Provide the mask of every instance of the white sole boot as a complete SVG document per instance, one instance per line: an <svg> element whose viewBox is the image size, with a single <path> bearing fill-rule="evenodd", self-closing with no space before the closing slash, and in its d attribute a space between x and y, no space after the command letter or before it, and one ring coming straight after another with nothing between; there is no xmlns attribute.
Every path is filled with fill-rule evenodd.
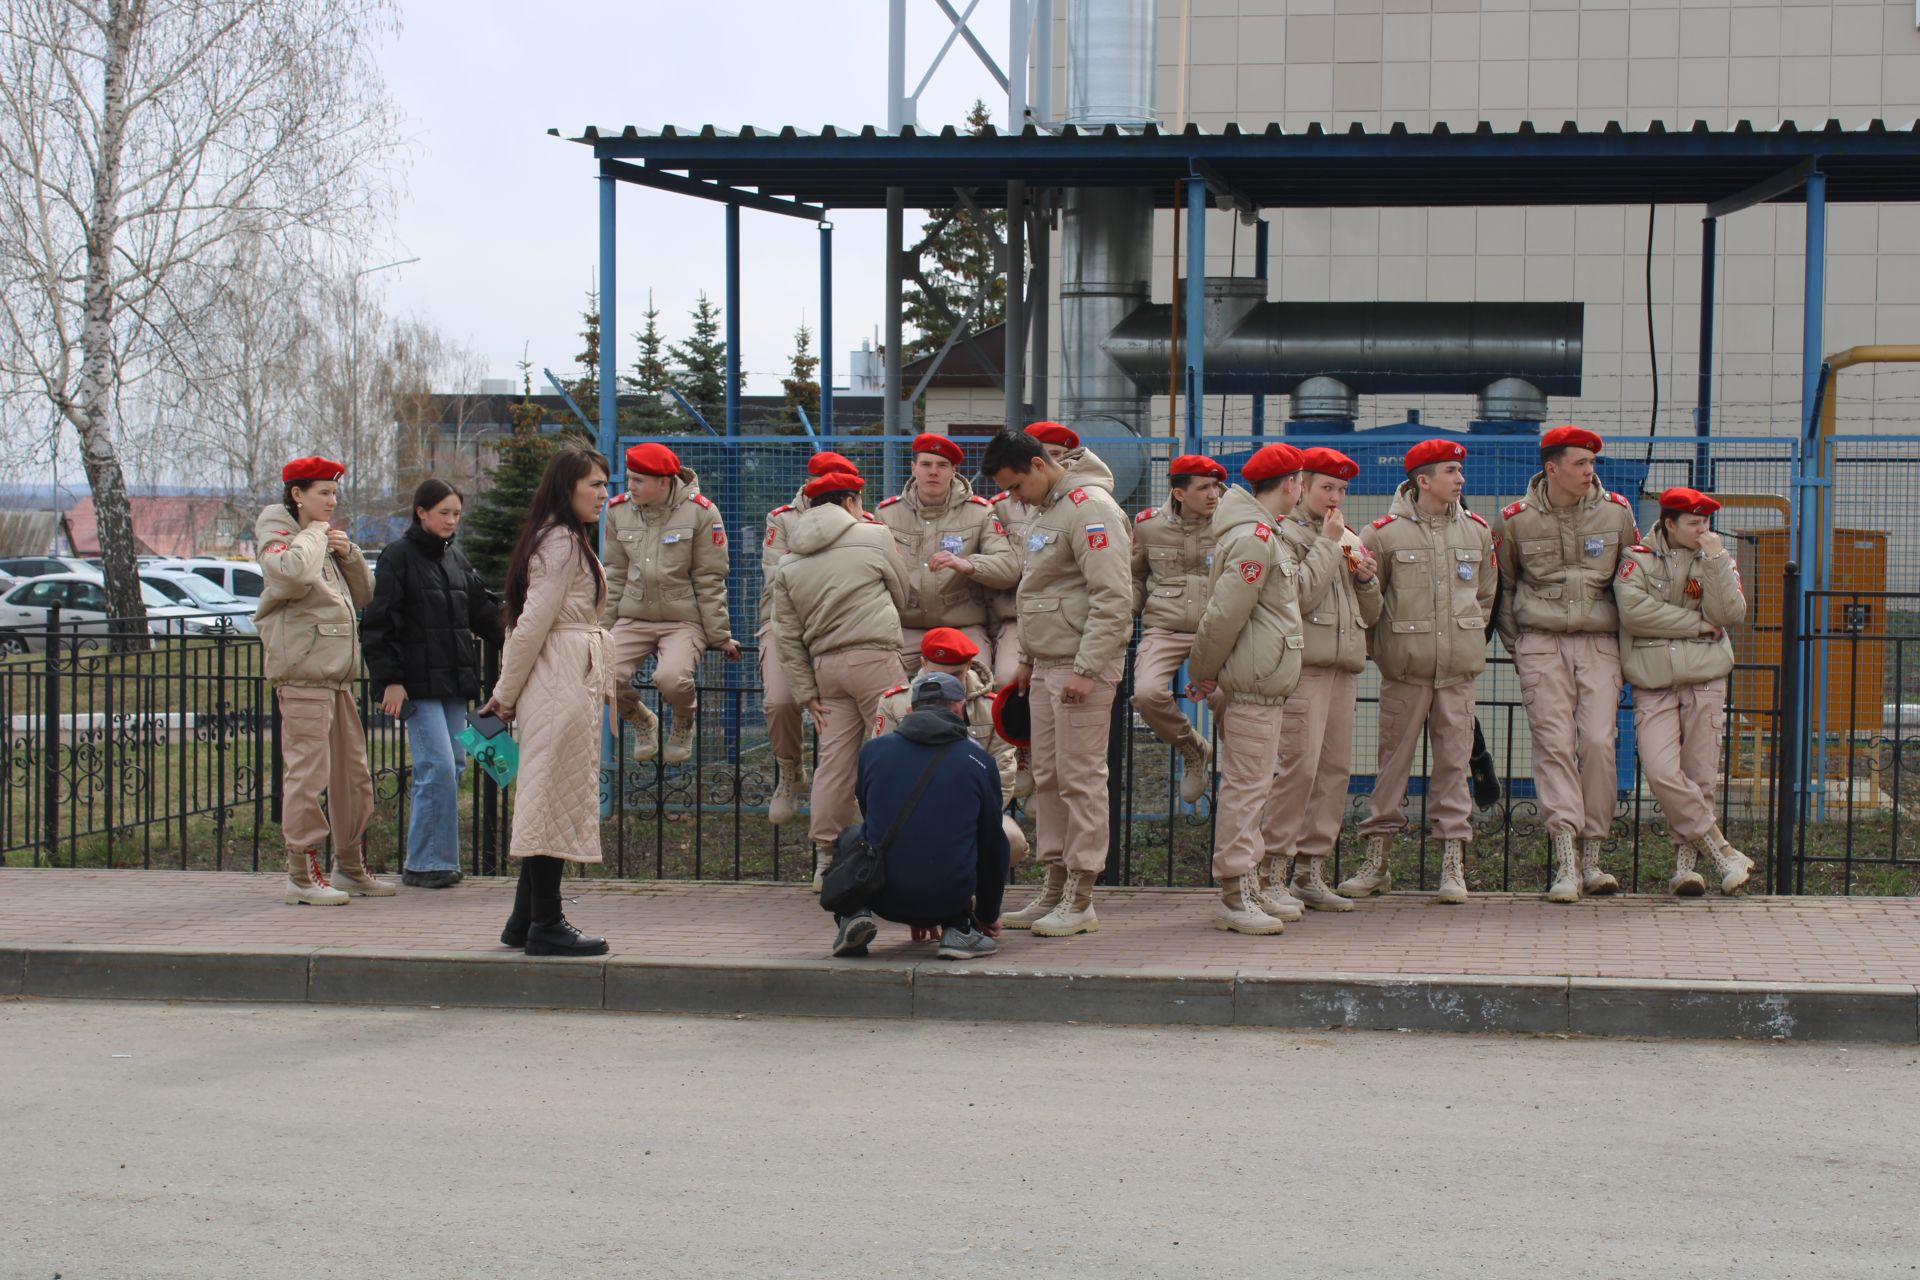
<svg viewBox="0 0 1920 1280"><path fill-rule="evenodd" d="M1721 878L1721 894L1731 896L1750 880L1752 861L1731 845L1716 827L1703 844L1702 849L1713 863Z"/></svg>
<svg viewBox="0 0 1920 1280"><path fill-rule="evenodd" d="M1305 905L1288 891L1287 886L1292 858L1269 857L1258 867L1251 877L1256 881L1253 896L1256 904L1270 916L1288 923L1296 922L1304 917Z"/></svg>
<svg viewBox="0 0 1920 1280"><path fill-rule="evenodd" d="M1464 872L1464 842L1459 840L1446 840L1443 845L1440 880L1437 893L1437 901L1443 904L1454 905L1464 904L1469 898Z"/></svg>
<svg viewBox="0 0 1920 1280"><path fill-rule="evenodd" d="M1049 864L1046 868L1046 878L1040 893L1019 910L1002 915L1003 927L1015 929L1030 929L1034 923L1050 915L1060 902L1067 875L1065 867L1060 864Z"/></svg>
<svg viewBox="0 0 1920 1280"><path fill-rule="evenodd" d="M1183 762L1183 770L1180 789L1181 799L1188 804L1195 804L1207 795L1211 781L1211 762L1214 754L1211 745L1190 726L1184 737L1174 744Z"/></svg>
<svg viewBox="0 0 1920 1280"><path fill-rule="evenodd" d="M1579 856L1583 894L1587 896L1605 896L1617 893L1619 888L1618 880L1602 868L1600 860L1604 845L1604 838L1589 837L1581 839Z"/></svg>
<svg viewBox="0 0 1920 1280"><path fill-rule="evenodd" d="M287 881L283 899L285 905L311 905L334 906L349 904L351 898L347 893L331 887L320 864L317 850L308 850L304 854L289 852L287 858Z"/></svg>
<svg viewBox="0 0 1920 1280"><path fill-rule="evenodd" d="M676 711L673 725L663 752L663 760L669 764L683 763L690 759L693 753L695 719L698 711L690 711L684 718Z"/></svg>
<svg viewBox="0 0 1920 1280"><path fill-rule="evenodd" d="M776 760L776 785L769 801L768 819L771 825L778 827L791 822L797 814L799 800L805 785L802 763L797 760Z"/></svg>
<svg viewBox="0 0 1920 1280"><path fill-rule="evenodd" d="M659 753L659 720L636 693L631 702L616 701L619 718L635 732L635 744L630 759L637 763L651 762Z"/></svg>
<svg viewBox="0 0 1920 1280"><path fill-rule="evenodd" d="M1704 895L1706 888L1705 880L1695 869L1697 853L1695 846L1685 842L1675 842L1674 872L1669 882L1669 891L1676 897L1698 897Z"/></svg>
<svg viewBox="0 0 1920 1280"><path fill-rule="evenodd" d="M1070 871L1066 873L1059 901L1052 911L1029 926L1031 934L1042 937L1063 937L1098 931L1099 923L1091 901L1091 892L1096 873L1089 871Z"/></svg>
<svg viewBox="0 0 1920 1280"><path fill-rule="evenodd" d="M1213 922L1215 929L1257 936L1277 935L1284 931L1284 922L1267 914L1259 907L1248 885L1249 877L1228 877L1221 881L1221 900L1215 907Z"/></svg>
<svg viewBox="0 0 1920 1280"><path fill-rule="evenodd" d="M1391 891L1392 883L1387 854L1387 837L1379 835L1367 837L1362 868L1338 884L1336 892L1346 898L1362 898Z"/></svg>
<svg viewBox="0 0 1920 1280"><path fill-rule="evenodd" d="M1558 903L1575 903L1581 899L1581 880L1577 864L1578 857L1572 832L1555 830L1550 832L1553 866L1551 883L1547 896L1548 901Z"/></svg>
<svg viewBox="0 0 1920 1280"><path fill-rule="evenodd" d="M1322 866L1323 858L1296 858L1290 893L1311 911L1347 912L1355 909L1352 901L1327 886L1323 877Z"/></svg>

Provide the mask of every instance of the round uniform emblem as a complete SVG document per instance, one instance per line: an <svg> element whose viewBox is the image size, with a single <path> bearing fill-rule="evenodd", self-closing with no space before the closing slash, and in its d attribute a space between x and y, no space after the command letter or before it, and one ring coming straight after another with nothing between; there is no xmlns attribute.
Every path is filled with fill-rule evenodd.
<svg viewBox="0 0 1920 1280"><path fill-rule="evenodd" d="M1470 562L1458 562L1456 573L1462 581L1472 581L1474 577L1474 565Z"/></svg>
<svg viewBox="0 0 1920 1280"><path fill-rule="evenodd" d="M1036 532L1029 535L1026 541L1026 545L1029 552L1037 552L1043 548L1046 541L1044 535Z"/></svg>
<svg viewBox="0 0 1920 1280"><path fill-rule="evenodd" d="M1604 549L1604 540L1599 536L1590 536L1585 540L1584 547L1585 554L1589 557L1596 558L1600 556Z"/></svg>
<svg viewBox="0 0 1920 1280"><path fill-rule="evenodd" d="M939 541L941 549L951 554L959 555L964 545L964 540L960 535L954 534L942 535Z"/></svg>

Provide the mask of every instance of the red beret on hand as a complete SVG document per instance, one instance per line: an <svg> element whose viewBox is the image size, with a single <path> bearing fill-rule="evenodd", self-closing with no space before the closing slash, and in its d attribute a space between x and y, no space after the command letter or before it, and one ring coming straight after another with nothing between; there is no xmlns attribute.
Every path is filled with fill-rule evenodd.
<svg viewBox="0 0 1920 1280"><path fill-rule="evenodd" d="M1658 500L1661 510L1701 516L1710 516L1722 506L1718 501L1694 489L1686 487L1673 487L1663 492Z"/></svg>
<svg viewBox="0 0 1920 1280"><path fill-rule="evenodd" d="M318 456L312 456L291 460L283 466L281 474L282 482L288 484L305 481L336 481L342 477L346 468L343 464Z"/></svg>
<svg viewBox="0 0 1920 1280"><path fill-rule="evenodd" d="M812 455L807 464L807 473L811 476L821 476L833 471L841 471L858 474L858 467L839 453L829 450L822 450Z"/></svg>
<svg viewBox="0 0 1920 1280"><path fill-rule="evenodd" d="M627 451L625 457L627 471L631 474L658 476L677 476L682 468L676 453L664 445L652 441L631 446Z"/></svg>
<svg viewBox="0 0 1920 1280"><path fill-rule="evenodd" d="M1592 431L1573 425L1563 425L1545 432L1540 439L1542 449L1564 446L1575 447L1598 453L1602 450L1603 444L1601 437Z"/></svg>
<svg viewBox="0 0 1920 1280"><path fill-rule="evenodd" d="M1303 452L1302 469L1342 480L1351 481L1358 473L1360 466L1350 458L1337 450L1324 447L1313 447Z"/></svg>
<svg viewBox="0 0 1920 1280"><path fill-rule="evenodd" d="M1456 441L1445 439L1430 439L1413 446L1406 454L1403 461L1405 471L1409 474L1420 467L1445 462L1464 462L1468 452L1465 447Z"/></svg>
<svg viewBox="0 0 1920 1280"><path fill-rule="evenodd" d="M1072 449L1080 447L1080 440L1076 433L1059 423L1051 421L1041 421L1030 424L1025 430L1030 435L1044 443Z"/></svg>
<svg viewBox="0 0 1920 1280"><path fill-rule="evenodd" d="M805 496L811 499L830 493L863 490L865 483L864 479L852 471L833 471L808 481L802 491Z"/></svg>
<svg viewBox="0 0 1920 1280"><path fill-rule="evenodd" d="M1219 462L1203 455L1189 454L1174 458L1169 469L1170 476L1194 475L1199 476L1210 476L1224 483L1228 479L1226 468Z"/></svg>
<svg viewBox="0 0 1920 1280"><path fill-rule="evenodd" d="M996 734L1007 743L1017 748L1031 747L1032 719L1030 693L1021 689L1017 681L1011 681L997 692L991 704L992 718Z"/></svg>
<svg viewBox="0 0 1920 1280"><path fill-rule="evenodd" d="M936 627L927 631L923 637L920 648L922 657L929 662L944 665L963 665L972 661L979 653L979 647L960 630L949 627Z"/></svg>
<svg viewBox="0 0 1920 1280"><path fill-rule="evenodd" d="M1241 475L1250 482L1257 482L1302 470L1304 454L1295 447L1284 443L1270 443L1255 452L1241 468Z"/></svg>
<svg viewBox="0 0 1920 1280"><path fill-rule="evenodd" d="M946 436L932 433L921 433L914 438L911 451L915 454L930 453L940 456L956 466L962 465L965 457L960 447Z"/></svg>

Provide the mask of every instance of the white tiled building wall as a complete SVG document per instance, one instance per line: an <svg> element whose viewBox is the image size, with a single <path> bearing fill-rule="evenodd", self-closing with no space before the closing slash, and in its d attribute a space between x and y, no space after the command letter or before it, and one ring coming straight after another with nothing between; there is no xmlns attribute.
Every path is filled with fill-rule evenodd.
<svg viewBox="0 0 1920 1280"><path fill-rule="evenodd" d="M1328 127L1469 129L1484 120L1505 131L1529 119L1539 127L1667 124L1770 128L1783 118L1814 128L1835 117L1849 128L1878 117L1901 129L1920 116L1920 39L1913 1L1649 0L1187 0L1189 30L1184 118L1205 128ZM1584 396L1553 402L1549 413L1609 432L1645 434L1653 396L1645 310L1648 210L1624 207L1272 210L1270 296L1287 300L1572 300L1586 303ZM1798 204L1752 208L1720 223L1715 426L1739 434L1791 432L1799 408L1803 212ZM1920 341L1920 206L1864 206L1830 205L1826 347ZM1691 432L1697 368L1701 208L1660 207L1653 225L1652 293L1662 432ZM1920 433L1920 366L1879 366L1849 373L1840 405L1841 430ZM1181 0L1160 0L1160 115L1169 128L1179 123ZM1250 273L1254 236L1243 228L1231 263L1232 218L1210 213L1208 274ZM1362 403L1362 423L1396 420L1416 406L1432 421L1462 425L1473 413L1470 399ZM1171 215L1161 216L1154 298L1169 297ZM1227 404L1229 427L1245 424L1245 400ZM1270 422L1287 416L1284 397L1269 403ZM1164 399L1155 402L1154 422L1166 423ZM1056 77L1056 102L1064 104L1063 70Z"/></svg>

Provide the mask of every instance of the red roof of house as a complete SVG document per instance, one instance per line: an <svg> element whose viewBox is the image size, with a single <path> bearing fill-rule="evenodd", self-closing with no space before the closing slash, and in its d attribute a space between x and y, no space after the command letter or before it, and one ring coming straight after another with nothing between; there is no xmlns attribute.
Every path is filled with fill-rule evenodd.
<svg viewBox="0 0 1920 1280"><path fill-rule="evenodd" d="M229 513L225 500L209 496L133 497L129 499L137 553L173 556L224 555L234 550L234 524L221 518ZM68 529L75 555L100 555L96 513L92 497L82 497L67 513Z"/></svg>

